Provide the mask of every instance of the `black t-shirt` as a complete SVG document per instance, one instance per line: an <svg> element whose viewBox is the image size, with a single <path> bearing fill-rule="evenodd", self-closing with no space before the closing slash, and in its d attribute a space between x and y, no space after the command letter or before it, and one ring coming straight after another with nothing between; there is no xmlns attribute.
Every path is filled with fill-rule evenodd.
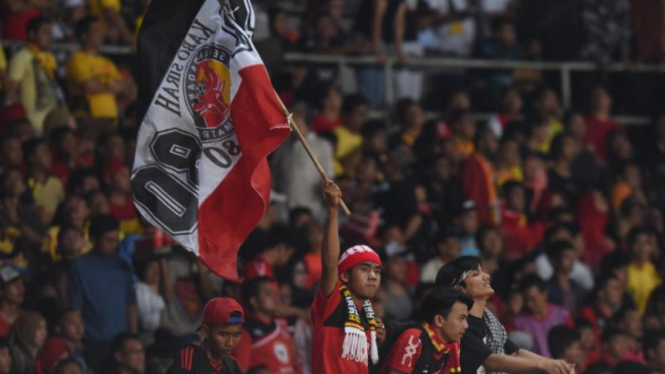
<svg viewBox="0 0 665 374"><path fill-rule="evenodd" d="M469 326L464 335L461 342L461 353L460 358L462 374L475 374L479 368L492 353L491 349L486 344L484 340L487 334L485 324L482 319L468 315L467 321ZM505 353L510 355L520 350L512 341L507 340L504 346Z"/></svg>
<svg viewBox="0 0 665 374"><path fill-rule="evenodd" d="M200 346L191 344L184 347L177 354L173 365L168 372L170 374L244 374L232 357L225 357L223 361L219 364L215 364L209 360L204 350Z"/></svg>

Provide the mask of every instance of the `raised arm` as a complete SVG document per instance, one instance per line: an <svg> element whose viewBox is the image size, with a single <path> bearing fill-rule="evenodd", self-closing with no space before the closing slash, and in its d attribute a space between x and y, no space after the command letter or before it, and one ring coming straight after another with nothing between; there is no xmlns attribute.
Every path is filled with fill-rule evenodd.
<svg viewBox="0 0 665 374"><path fill-rule="evenodd" d="M342 196L340 188L331 180L326 180L324 184L324 189L323 193L328 209L328 215L323 239L322 252L322 279L320 285L321 291L326 297L332 294L335 289L338 279L338 271L337 264L340 253L340 249L338 233L338 211Z"/></svg>

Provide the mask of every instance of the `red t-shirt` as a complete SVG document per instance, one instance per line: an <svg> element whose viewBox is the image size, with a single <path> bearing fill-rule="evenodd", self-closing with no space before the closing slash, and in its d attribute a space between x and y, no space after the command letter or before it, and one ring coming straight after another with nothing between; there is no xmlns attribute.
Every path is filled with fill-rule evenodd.
<svg viewBox="0 0 665 374"><path fill-rule="evenodd" d="M611 120L605 121L600 120L594 117L588 117L586 120L586 132L583 141L585 146L592 146L597 157L604 161L607 161L608 157L607 137L609 133L620 128L619 124Z"/></svg>
<svg viewBox="0 0 665 374"><path fill-rule="evenodd" d="M240 342L233 355L236 359L241 369L246 372L254 367L264 365L270 373L277 374L290 374L294 373L294 364L293 339L285 321L280 319L273 320L272 323L266 324L250 316L247 320L244 326Z"/></svg>
<svg viewBox="0 0 665 374"><path fill-rule="evenodd" d="M121 221L130 220L136 218L136 212L133 200L131 197L128 197L123 205L119 205L109 204L109 213L114 216L117 220Z"/></svg>
<svg viewBox="0 0 665 374"><path fill-rule="evenodd" d="M40 11L36 9L18 13L12 13L5 7L0 7L3 12L7 12L1 21L4 25L4 38L9 40L18 41L23 41L27 40L27 25L32 19L41 15Z"/></svg>
<svg viewBox="0 0 665 374"><path fill-rule="evenodd" d="M8 337L10 329L12 325L1 316L0 317L0 338L4 338Z"/></svg>
<svg viewBox="0 0 665 374"><path fill-rule="evenodd" d="M315 131L320 134L321 133L334 130L336 128L342 125L342 120L341 115L332 121L327 118L321 113L313 118L312 122L312 126Z"/></svg>
<svg viewBox="0 0 665 374"><path fill-rule="evenodd" d="M345 337L344 325L347 319L347 308L339 290L340 281L330 296L326 297L319 288L311 308L311 312L313 328L312 357L313 373L337 374L338 373L367 374L369 371L367 362L358 362L342 358L342 350ZM362 309L359 310L362 323L365 329L369 347L371 343L371 336L369 330L369 325Z"/></svg>
<svg viewBox="0 0 665 374"><path fill-rule="evenodd" d="M250 280L262 277L274 278L274 271L272 265L267 262L260 254L253 259L247 263L246 269L245 278Z"/></svg>

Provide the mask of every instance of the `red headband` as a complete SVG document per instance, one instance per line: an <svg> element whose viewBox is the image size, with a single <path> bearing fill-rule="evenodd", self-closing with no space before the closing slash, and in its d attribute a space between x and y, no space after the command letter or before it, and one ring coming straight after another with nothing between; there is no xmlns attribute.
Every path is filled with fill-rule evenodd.
<svg viewBox="0 0 665 374"><path fill-rule="evenodd" d="M338 273L341 274L362 263L367 262L375 263L382 265L381 259L375 251L366 245L358 245L350 248L343 253L338 263Z"/></svg>

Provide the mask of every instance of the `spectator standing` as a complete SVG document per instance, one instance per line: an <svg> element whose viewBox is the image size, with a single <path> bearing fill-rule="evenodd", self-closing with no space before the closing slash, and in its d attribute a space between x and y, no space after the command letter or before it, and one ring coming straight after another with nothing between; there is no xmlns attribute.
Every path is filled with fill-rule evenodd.
<svg viewBox="0 0 665 374"><path fill-rule="evenodd" d="M385 312L386 318L388 318L400 321L409 319L412 315L414 307L412 294L406 284L408 267L407 258L407 254L402 246L396 245L388 245L385 249L385 256L382 286L385 292Z"/></svg>
<svg viewBox="0 0 665 374"><path fill-rule="evenodd" d="M99 371L112 350L112 341L115 336L123 332L138 332L138 315L132 273L127 264L116 255L119 241L119 222L110 215L98 215L91 219L90 234L94 247L94 251L71 262L68 284L72 307L81 312L86 332L85 343L87 361L93 370Z"/></svg>
<svg viewBox="0 0 665 374"><path fill-rule="evenodd" d="M559 325L553 327L548 334L548 347L553 359L561 359L567 362L575 364L575 373L583 373L585 368L587 359L586 352L583 350L580 335L576 330L564 325Z"/></svg>
<svg viewBox="0 0 665 374"><path fill-rule="evenodd" d="M335 150L336 168L335 172L338 176L343 174L353 176L360 161L360 155L363 145L363 138L361 132L367 120L369 107L366 99L359 95L352 95L344 98L344 102L342 107L343 121L343 125L336 128L333 131L336 141Z"/></svg>
<svg viewBox="0 0 665 374"><path fill-rule="evenodd" d="M597 87L592 91L591 104L591 110L586 120L586 130L583 141L585 146L589 147L594 153L601 163L606 164L608 160L608 151L607 144L608 136L611 132L620 128L618 124L611 119L612 98L604 87Z"/></svg>
<svg viewBox="0 0 665 374"><path fill-rule="evenodd" d="M42 134L45 120L49 113L59 106L62 93L55 80L56 76L57 62L54 56L49 50L52 39L52 22L46 18L38 17L31 20L27 26L28 41L27 45L15 54L10 61L8 72L9 81L6 90L6 103L20 102L26 110L27 116L37 134Z"/></svg>
<svg viewBox="0 0 665 374"><path fill-rule="evenodd" d="M33 139L24 145L24 152L29 169L28 174L28 184L39 212L42 224L46 226L52 221L58 207L65 197L65 191L62 181L48 173L52 165L52 158L47 141L42 139Z"/></svg>
<svg viewBox="0 0 665 374"><path fill-rule="evenodd" d="M320 109L320 113L312 119L312 127L315 132L319 134L335 130L337 127L341 126L343 122L341 109L342 111L343 99L342 94L339 88L335 86L331 86L326 89L321 101Z"/></svg>
<svg viewBox="0 0 665 374"><path fill-rule="evenodd" d="M114 62L98 53L104 41L104 29L100 19L93 16L89 16L76 23L76 34L82 48L71 56L67 64L67 75L71 91L77 100L86 102L75 105L80 109L84 109L88 116L97 119L104 119L113 122L118 118L118 98L122 96L132 97L135 87L130 77L124 77L120 72Z"/></svg>
<svg viewBox="0 0 665 374"><path fill-rule="evenodd" d="M122 2L118 0L90 0L89 5L91 15L96 17L103 21L103 27L109 38L113 42L117 43L121 40L130 45L134 51L136 48L136 38L126 23L121 12Z"/></svg>
<svg viewBox="0 0 665 374"><path fill-rule="evenodd" d="M151 257L143 262L135 261L135 267L139 280L134 286L136 294L137 304L142 342L147 345L154 343L154 334L161 325L162 315L165 311L166 305L165 301L160 292L160 289L167 280L163 279L162 270L163 266L168 266L162 258L155 257Z"/></svg>
<svg viewBox="0 0 665 374"><path fill-rule="evenodd" d="M294 356L293 337L285 320L273 318L277 304L277 298L272 279L264 277L246 281L242 287L242 297L249 313L243 327L243 331L240 341L233 354L242 370L246 372L258 366L265 366L272 373L286 374L294 373Z"/></svg>
<svg viewBox="0 0 665 374"><path fill-rule="evenodd" d="M654 247L652 234L648 231L637 228L628 233L627 246L631 256L630 264L628 266L628 292L633 299L640 313L645 314L648 299L654 289L661 283L661 279L654 265L653 260L655 254L656 248Z"/></svg>
<svg viewBox="0 0 665 374"><path fill-rule="evenodd" d="M547 283L548 289L549 301L557 305L562 306L568 310L572 315L576 315L582 307L585 295L583 288L571 279L574 263L576 261L575 250L571 243L564 241L557 241L548 245L547 256L554 270L554 274Z"/></svg>
<svg viewBox="0 0 665 374"><path fill-rule="evenodd" d="M481 224L482 223L493 224L499 223L499 202L495 184L496 174L492 162L496 154L498 143L496 136L489 128L484 128L479 133L476 139L476 152L464 162L460 170L460 177L463 191L467 193L467 198L473 200L476 205Z"/></svg>
<svg viewBox="0 0 665 374"><path fill-rule="evenodd" d="M0 338L0 374L12 374L12 359L10 349L8 342L5 338Z"/></svg>
<svg viewBox="0 0 665 374"><path fill-rule="evenodd" d="M460 256L461 250L461 244L458 234L451 230L446 230L448 231L439 232L435 238L433 245L434 244L437 256L431 259L422 266L420 279L421 283L434 283L438 272L441 267Z"/></svg>

